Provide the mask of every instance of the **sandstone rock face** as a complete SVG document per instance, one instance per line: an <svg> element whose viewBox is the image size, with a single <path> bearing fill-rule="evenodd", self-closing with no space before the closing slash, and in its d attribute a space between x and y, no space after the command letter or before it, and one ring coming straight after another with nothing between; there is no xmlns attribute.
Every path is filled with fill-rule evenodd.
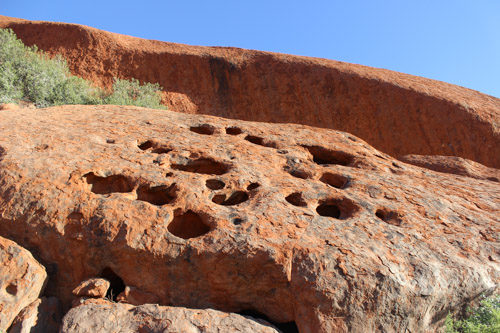
<svg viewBox="0 0 500 333"><path fill-rule="evenodd" d="M226 312L259 313L274 322L297 326L300 332L433 331L442 324L448 310L485 291L492 291L499 283L499 228L500 188L497 182L452 176L401 163L347 133L303 126L244 122L211 117L129 107L107 106L69 106L44 109L12 111L0 114L0 234L38 253L51 272L46 294L59 296L66 305L71 304L73 287L90 276L109 279L114 296L130 285L158 297L159 304L197 308L212 308Z"/></svg>
<svg viewBox="0 0 500 333"><path fill-rule="evenodd" d="M151 304L155 304L159 302L159 299L154 294L141 291L141 290L134 287L126 286L124 291L117 296L117 301L119 302L128 303L134 305Z"/></svg>
<svg viewBox="0 0 500 333"><path fill-rule="evenodd" d="M105 297L108 290L110 286L110 282L104 279L100 278L93 278L84 281L75 288L72 293L76 296L83 297L92 297L101 298Z"/></svg>
<svg viewBox="0 0 500 333"><path fill-rule="evenodd" d="M476 162L458 157L454 156L433 156L411 155L406 155L398 158L404 162L432 170L445 173L455 174L468 177L496 182L500 182L500 170L495 168L489 168Z"/></svg>
<svg viewBox="0 0 500 333"><path fill-rule="evenodd" d="M7 239L0 237L0 331L6 331L14 319L21 310L37 299L45 283L47 276L45 269L33 257L30 252ZM0 149L0 160L2 151Z"/></svg>
<svg viewBox="0 0 500 333"><path fill-rule="evenodd" d="M70 310L64 318L61 333L126 332L154 332L175 333L179 332L192 333L202 332L206 333L231 332L254 333L276 333L279 332L268 323L239 315L226 313L209 309L203 310L197 310L178 307L161 306L150 304L136 307L128 304L114 303L102 301L97 302L89 300L83 304Z"/></svg>
<svg viewBox="0 0 500 333"><path fill-rule="evenodd" d="M328 60L230 48L189 46L135 38L72 24L27 21L0 16L0 27L10 27L28 45L34 44L52 54L62 54L68 61L73 73L84 77L104 86L110 86L113 78L137 78L144 82L157 82L165 88L165 101L173 110L190 113L200 113L247 120L272 122L295 123L336 129L348 132L360 137L378 149L393 156L412 154L458 156L479 162L487 166L500 168L500 99L475 91L446 83L386 70Z"/></svg>
<svg viewBox="0 0 500 333"><path fill-rule="evenodd" d="M61 305L57 298L53 297L46 298L44 297L36 300L20 312L13 322L7 333L39 333L58 332L61 320L62 320L62 312Z"/></svg>

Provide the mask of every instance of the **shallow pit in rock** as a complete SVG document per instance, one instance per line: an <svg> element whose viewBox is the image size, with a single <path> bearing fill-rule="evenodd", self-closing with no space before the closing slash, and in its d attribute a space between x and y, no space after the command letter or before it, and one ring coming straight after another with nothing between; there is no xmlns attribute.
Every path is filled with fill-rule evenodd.
<svg viewBox="0 0 500 333"><path fill-rule="evenodd" d="M92 172L83 175L87 183L91 185L91 192L98 194L124 193L126 193L133 191L135 185L133 180L129 177L122 175L113 175L105 177L101 177L96 175Z"/></svg>
<svg viewBox="0 0 500 333"><path fill-rule="evenodd" d="M172 164L171 168L178 170L195 173L205 174L220 175L227 173L230 169L230 166L224 163L216 161L210 158L199 158L195 160L189 160L187 164Z"/></svg>
<svg viewBox="0 0 500 333"><path fill-rule="evenodd" d="M170 223L167 228L169 232L178 237L185 239L187 239L199 237L209 232L211 228L205 224L201 216L192 210L188 210L187 212L175 211L173 220Z"/></svg>
<svg viewBox="0 0 500 333"><path fill-rule="evenodd" d="M352 200L345 198L337 199L339 198L334 198L330 199L327 199L320 201L315 211L321 216L330 217L337 219L346 219L351 217L360 209Z"/></svg>
<svg viewBox="0 0 500 333"><path fill-rule="evenodd" d="M249 199L249 196L247 192L243 191L234 191L226 200L226 196L225 194L215 195L212 199L213 202L220 205L229 206L241 204Z"/></svg>
<svg viewBox="0 0 500 333"><path fill-rule="evenodd" d="M313 161L317 164L322 165L337 165L348 166L352 164L354 160L354 156L346 152L329 149L321 146L314 146L302 145L302 147L306 148L313 157Z"/></svg>
<svg viewBox="0 0 500 333"><path fill-rule="evenodd" d="M190 131L203 135L213 135L215 131L215 127L209 124L201 124L203 125L196 126L192 126L190 127Z"/></svg>
<svg viewBox="0 0 500 333"><path fill-rule="evenodd" d="M349 182L349 178L345 176L328 172L326 173L325 173L321 176L320 181L326 184L339 189L343 189L347 187Z"/></svg>
<svg viewBox="0 0 500 333"><path fill-rule="evenodd" d="M395 211L390 210L386 208L377 209L377 210L375 214L378 218L387 223L396 226L401 226L402 222L403 222L401 214Z"/></svg>
<svg viewBox="0 0 500 333"><path fill-rule="evenodd" d="M303 194L299 192L295 192L293 193L292 193L285 198L286 200L286 201L295 206L302 207L307 207L307 202L303 199L302 195Z"/></svg>
<svg viewBox="0 0 500 333"><path fill-rule="evenodd" d="M225 187L225 183L223 181L216 179L207 179L205 183L207 188L211 189L212 190L219 190L224 188Z"/></svg>
<svg viewBox="0 0 500 333"><path fill-rule="evenodd" d="M179 190L175 184L168 186L169 185L150 186L149 184L145 184L140 186L137 190L137 200L144 201L150 203L154 205L161 206L168 204L172 202L176 199L176 192Z"/></svg>
<svg viewBox="0 0 500 333"><path fill-rule="evenodd" d="M238 135L242 133L243 132L240 128L236 127L229 127L227 128L226 129L226 133L230 135Z"/></svg>
<svg viewBox="0 0 500 333"><path fill-rule="evenodd" d="M275 143L271 141L267 141L260 137L251 135L247 135L245 138L245 140L257 145L258 145L271 148L275 148L277 147L276 143Z"/></svg>

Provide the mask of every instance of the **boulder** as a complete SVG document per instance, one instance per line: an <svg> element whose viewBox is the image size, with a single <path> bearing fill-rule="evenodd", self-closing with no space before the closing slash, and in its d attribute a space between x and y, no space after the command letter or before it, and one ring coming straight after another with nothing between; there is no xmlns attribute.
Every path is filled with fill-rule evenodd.
<svg viewBox="0 0 500 333"><path fill-rule="evenodd" d="M82 297L90 297L101 298L105 297L108 290L110 286L110 282L105 279L99 278L93 278L81 282L72 292L75 296Z"/></svg>
<svg viewBox="0 0 500 333"><path fill-rule="evenodd" d="M151 304L139 306L134 306L129 304L115 303L104 301L87 300L82 304L70 310L64 317L60 333L65 333L124 332L154 332L175 333L179 332L192 333L204 332L209 333L228 332L257 333L278 333L279 331L264 321L231 313L227 313L210 309L203 309L197 310L180 307L160 306Z"/></svg>
<svg viewBox="0 0 500 333"><path fill-rule="evenodd" d="M10 240L0 237L0 331L6 331L20 311L38 298L45 284L47 278L47 274L44 267L35 260L30 252ZM0 206L4 203L0 198ZM3 220L0 213L0 221L4 221Z"/></svg>
<svg viewBox="0 0 500 333"><path fill-rule="evenodd" d="M481 293L496 289L500 276L499 222L500 192L498 183L431 171L399 162L351 134L299 125L257 123L125 106L65 106L0 114L0 234L36 251L52 270L46 294L57 296L69 307L74 287L90 276L107 278L113 296L132 286L156 296L160 305L215 309L226 312L245 313L297 328L300 332L437 331L449 310L459 307Z"/></svg>
<svg viewBox="0 0 500 333"><path fill-rule="evenodd" d="M44 297L36 300L21 311L14 320L8 332L9 333L37 333L58 332L62 317L62 312L61 305L58 299L54 297L50 297L46 298Z"/></svg>
<svg viewBox="0 0 500 333"><path fill-rule="evenodd" d="M360 137L376 148L393 156L412 154L427 155L453 155L476 161L490 167L500 168L500 99L466 88L443 82L387 70L331 60L225 47L200 47L141 39L74 24L21 20L0 15L0 27L10 28L28 45L35 45L52 55L60 54L67 60L72 72L104 87L110 87L115 77L158 83L164 88L164 101L172 110L189 113L199 113L246 120L285 123L297 123L346 131Z"/></svg>
<svg viewBox="0 0 500 333"><path fill-rule="evenodd" d="M155 304L159 302L159 299L154 294L145 292L137 288L129 286L126 286L124 291L118 295L116 300L119 302L128 303L134 305L151 304Z"/></svg>

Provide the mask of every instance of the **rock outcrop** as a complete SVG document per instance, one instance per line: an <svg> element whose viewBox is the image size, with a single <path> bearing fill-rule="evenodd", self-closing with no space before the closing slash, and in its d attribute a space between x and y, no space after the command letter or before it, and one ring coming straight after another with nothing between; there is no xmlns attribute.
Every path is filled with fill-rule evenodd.
<svg viewBox="0 0 500 333"><path fill-rule="evenodd" d="M454 156L433 156L411 155L406 155L398 158L403 162L440 172L469 177L477 179L488 180L496 182L500 182L500 169L486 167L476 162L458 157Z"/></svg>
<svg viewBox="0 0 500 333"><path fill-rule="evenodd" d="M135 307L129 304L113 303L102 300L90 300L70 310L63 319L61 333L124 332L152 332L175 333L181 332L190 333L203 332L207 333L230 332L255 333L278 333L279 331L272 327L269 323L249 317L245 317L237 314L231 314L209 309L199 310L176 307L161 306L150 304Z"/></svg>
<svg viewBox="0 0 500 333"><path fill-rule="evenodd" d="M27 306L38 298L47 278L47 274L43 266L38 263L29 252L12 241L11 241L0 236L0 331L6 331L10 326L15 317ZM0 148L0 160L3 151ZM0 205L2 205L2 199L0 199ZM2 177L0 175L0 183Z"/></svg>
<svg viewBox="0 0 500 333"><path fill-rule="evenodd" d="M62 312L61 305L58 299L54 297L47 298L43 297L36 300L21 311L15 319L8 331L8 333L41 333L58 332L62 319Z"/></svg>
<svg viewBox="0 0 500 333"><path fill-rule="evenodd" d="M79 25L23 20L0 16L0 27L10 27L28 45L35 45L52 54L61 54L67 59L73 73L93 81L97 84L109 87L114 77L137 78L143 82L157 82L165 88L164 102L176 111L208 114L231 118L268 122L297 123L346 131L362 138L376 148L393 156L413 154L424 155L453 155L476 161L490 167L500 168L500 99L468 89L446 83L391 71L329 60L231 48L190 46L142 39L107 32Z"/></svg>
<svg viewBox="0 0 500 333"><path fill-rule="evenodd" d="M0 233L38 254L51 276L45 294L59 297L67 307L74 298L71 292L81 281L97 276L110 280L112 295L119 295L128 285L156 296L160 305L215 309L226 312L248 313L309 332L374 331L391 332L437 330L449 311L483 292L495 290L500 278L499 226L500 191L498 182L453 176L401 163L348 133L304 126L245 122L212 117L120 106L66 106L35 110L0 112Z"/></svg>

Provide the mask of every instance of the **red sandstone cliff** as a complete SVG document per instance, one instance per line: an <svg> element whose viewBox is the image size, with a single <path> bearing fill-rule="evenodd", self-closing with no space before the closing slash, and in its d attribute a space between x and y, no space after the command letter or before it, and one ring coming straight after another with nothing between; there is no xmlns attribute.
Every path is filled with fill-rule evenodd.
<svg viewBox="0 0 500 333"><path fill-rule="evenodd" d="M500 168L500 99L472 90L442 82L386 70L328 60L232 48L190 46L136 38L72 24L30 21L0 16L0 27L10 27L27 45L35 44L44 51L62 54L68 61L72 72L103 86L109 86L113 77L130 78L135 77L142 81L157 82L164 87L166 104L176 111L207 114L239 119L272 122L289 122L331 128L349 132L362 138L378 149L395 156L410 154L429 155L451 155L470 159L491 167Z"/></svg>

